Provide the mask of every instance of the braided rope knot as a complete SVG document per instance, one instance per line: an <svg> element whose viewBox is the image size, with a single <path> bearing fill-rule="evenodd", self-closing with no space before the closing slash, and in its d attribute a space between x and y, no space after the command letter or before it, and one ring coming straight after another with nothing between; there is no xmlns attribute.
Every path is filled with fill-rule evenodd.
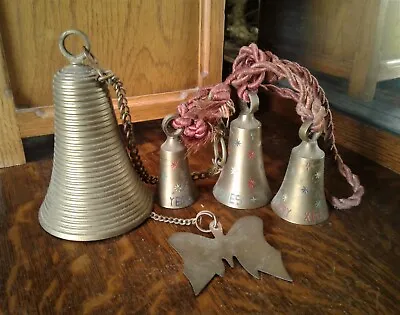
<svg viewBox="0 0 400 315"><path fill-rule="evenodd" d="M218 126L222 121L223 118L228 118L233 114L234 108L233 103L230 98L230 87L225 83L221 83L211 87L202 89L191 99L187 102L183 103L178 106L178 111L179 117L173 120L172 125L175 129L183 128L182 139L189 151L196 151L207 142L214 138L218 130Z"/></svg>

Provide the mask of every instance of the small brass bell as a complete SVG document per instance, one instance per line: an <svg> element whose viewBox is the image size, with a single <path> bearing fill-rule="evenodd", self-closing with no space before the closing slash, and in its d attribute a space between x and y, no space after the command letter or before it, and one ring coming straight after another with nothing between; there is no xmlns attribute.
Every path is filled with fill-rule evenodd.
<svg viewBox="0 0 400 315"><path fill-rule="evenodd" d="M55 114L54 121L55 137L53 166L51 178L47 193L39 211L39 222L43 229L52 235L63 239L75 241L93 241L120 235L136 227L149 217L153 206L153 197L151 192L141 181L134 169L124 147L120 134L106 83L97 81L98 73L93 67L84 64L86 57L85 52L77 56L72 55L65 49L64 42L67 36L75 34L83 37L87 50L90 46L86 35L79 31L71 30L61 34L59 45L61 51L72 63L57 71L53 80L53 91Z"/></svg>
<svg viewBox="0 0 400 315"><path fill-rule="evenodd" d="M170 129L170 124L176 116L174 115L167 115L162 122L162 128L167 137L166 141L161 145L160 152L160 175L157 190L157 200L159 205L164 208L175 209L188 207L194 203L198 196L198 192L191 177L186 156L186 148L179 139L184 129Z"/></svg>
<svg viewBox="0 0 400 315"><path fill-rule="evenodd" d="M249 93L250 101L250 107L244 102L240 102L241 111L238 118L232 121L230 126L228 158L213 189L213 193L216 199L223 204L232 208L241 209L252 209L261 207L267 204L272 197L272 194L265 173L263 160L261 131L262 127L261 123L254 117L254 113L258 110L259 104L259 100L256 93Z"/></svg>
<svg viewBox="0 0 400 315"><path fill-rule="evenodd" d="M324 191L324 163L325 153L318 147L317 140L321 133L315 133L310 136L309 130L312 124L311 120L304 122L299 131L299 136L302 141L301 144L292 149L288 165L283 182L278 192L274 197L271 203L272 210L283 219L292 223L304 225L314 225L322 222L328 219L329 213Z"/></svg>

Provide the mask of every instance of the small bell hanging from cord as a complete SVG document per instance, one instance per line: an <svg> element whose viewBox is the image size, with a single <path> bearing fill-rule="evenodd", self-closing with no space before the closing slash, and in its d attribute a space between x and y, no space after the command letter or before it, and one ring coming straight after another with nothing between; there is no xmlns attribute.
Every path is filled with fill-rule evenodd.
<svg viewBox="0 0 400 315"><path fill-rule="evenodd" d="M189 206L194 203L198 196L198 192L191 177L186 156L186 147L181 143L180 136L183 130L182 129L170 130L168 125L177 117L174 115L167 115L162 122L162 128L167 137L166 141L161 145L160 152L160 175L157 190L157 201L160 206L164 208L175 209L184 208Z"/></svg>
<svg viewBox="0 0 400 315"><path fill-rule="evenodd" d="M261 207L267 204L272 197L272 194L265 173L263 160L261 131L262 127L261 123L254 117L254 112L258 111L259 101L257 93L249 93L250 101L250 107L244 102L240 102L241 110L238 118L232 121L230 126L228 158L223 168L219 178L213 189L213 193L216 199L223 204L232 208L241 209L252 209Z"/></svg>
<svg viewBox="0 0 400 315"><path fill-rule="evenodd" d="M302 141L301 144L292 149L290 158L283 182L278 192L274 197L271 203L271 206L274 212L283 219L292 223L304 225L314 225L322 222L328 219L329 213L324 191L324 163L325 153L318 147L317 140L321 133L318 133L310 134L311 121L304 122L299 131L299 136Z"/></svg>

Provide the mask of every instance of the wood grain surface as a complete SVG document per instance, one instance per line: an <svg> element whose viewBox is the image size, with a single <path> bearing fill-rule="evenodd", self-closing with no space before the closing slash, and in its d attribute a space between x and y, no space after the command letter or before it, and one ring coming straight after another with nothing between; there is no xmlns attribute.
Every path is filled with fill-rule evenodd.
<svg viewBox="0 0 400 315"><path fill-rule="evenodd" d="M0 168L21 164L25 163L25 157L20 134L15 113L15 107L12 90L11 89L9 77L3 46L2 37L0 33Z"/></svg>
<svg viewBox="0 0 400 315"><path fill-rule="evenodd" d="M45 195L51 174L52 160L46 160L0 171L0 314L398 314L400 302L400 239L399 230L400 180L398 175L344 148L340 148L345 160L359 176L367 191L361 205L350 211L332 211L328 221L317 226L301 226L290 224L276 216L268 206L252 211L241 211L230 209L216 202L211 193L216 178L197 183L201 193L199 200L190 208L174 211L160 209L156 204L155 212L189 218L204 209L213 210L227 232L235 220L246 215L257 215L263 220L265 239L282 253L284 263L294 282L290 283L264 274L257 280L250 275L236 262L232 270L227 264L225 277L215 277L199 297L195 298L189 283L183 274L182 258L167 244L167 238L175 232L182 231L197 233L195 227L181 227L148 220L138 228L122 236L103 241L86 243L64 241L51 236L41 229L37 217L39 207ZM282 180L292 147L298 144L297 125L272 112L256 115L263 123L263 147L265 168L273 193L277 191ZM136 132L144 162L153 173L158 173L159 146L164 139L158 122L136 124ZM326 186L335 194L343 197L349 189L327 160ZM192 170L205 169L210 163L211 147L189 158Z"/></svg>
<svg viewBox="0 0 400 315"><path fill-rule="evenodd" d="M101 0L87 0L83 1L65 0L48 1L44 0L26 0L22 1L0 0L0 28L4 38L6 55L16 104L20 107L46 106L52 104L52 77L56 71L67 64L67 60L61 55L58 46L58 39L62 32L71 28L80 29L88 35L92 45L92 51L104 68L111 69L122 79L130 96L167 92L196 87L198 82L199 18L200 0L121 0L117 1ZM72 52L78 52L81 42L71 37L66 41ZM214 74L219 75L218 70L211 69L210 77ZM223 9L218 12L223 16Z"/></svg>

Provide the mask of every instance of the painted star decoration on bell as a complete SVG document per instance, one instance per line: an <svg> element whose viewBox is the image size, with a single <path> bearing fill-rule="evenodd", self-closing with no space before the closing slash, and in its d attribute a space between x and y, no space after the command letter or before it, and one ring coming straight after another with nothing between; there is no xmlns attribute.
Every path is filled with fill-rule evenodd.
<svg viewBox="0 0 400 315"><path fill-rule="evenodd" d="M235 146L238 147L241 145L241 141L238 139L236 139L234 143Z"/></svg>
<svg viewBox="0 0 400 315"><path fill-rule="evenodd" d="M174 170L178 167L179 161L173 161L171 164L171 168Z"/></svg>
<svg viewBox="0 0 400 315"><path fill-rule="evenodd" d="M254 179L249 179L248 183L248 187L251 189L253 189L254 188L256 184Z"/></svg>
<svg viewBox="0 0 400 315"><path fill-rule="evenodd" d="M181 184L176 184L174 187L174 191L179 193L182 192L183 188Z"/></svg>
<svg viewBox="0 0 400 315"><path fill-rule="evenodd" d="M230 174L233 175L235 175L237 172L236 168L234 167L233 166L230 170Z"/></svg>
<svg viewBox="0 0 400 315"><path fill-rule="evenodd" d="M301 190L303 194L307 194L309 191L307 187L305 186L304 185L301 189Z"/></svg>
<svg viewBox="0 0 400 315"><path fill-rule="evenodd" d="M251 151L248 152L248 157L250 160L254 159L255 156L255 152L251 150Z"/></svg>

